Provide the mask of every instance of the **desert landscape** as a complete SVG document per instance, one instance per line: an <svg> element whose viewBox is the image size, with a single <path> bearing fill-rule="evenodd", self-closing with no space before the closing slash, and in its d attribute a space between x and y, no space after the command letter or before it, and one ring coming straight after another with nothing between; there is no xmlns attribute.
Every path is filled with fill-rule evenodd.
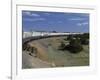
<svg viewBox="0 0 100 80"><path fill-rule="evenodd" d="M71 66L88 66L89 64L89 45L82 45L83 49L83 50L77 53L72 53L67 50L60 50L60 47L62 42L67 45L69 44L69 41L65 39L67 39L67 37L52 37L54 38L49 38L36 40L32 41L26 44L31 47L28 50L28 46L25 50L24 48L23 55L23 61L22 65L23 63L23 68L41 68L56 67L63 67L66 66L64 67L68 66L66 67ZM32 51L32 47L34 49L35 47L36 51Z"/></svg>
<svg viewBox="0 0 100 80"><path fill-rule="evenodd" d="M61 67L76 67L85 66L89 66L89 58L90 60L89 54L90 56L89 49L90 38L89 27L89 13L79 13L61 12L37 11L33 11L23 10L22 13L22 69L42 68L46 68Z"/></svg>

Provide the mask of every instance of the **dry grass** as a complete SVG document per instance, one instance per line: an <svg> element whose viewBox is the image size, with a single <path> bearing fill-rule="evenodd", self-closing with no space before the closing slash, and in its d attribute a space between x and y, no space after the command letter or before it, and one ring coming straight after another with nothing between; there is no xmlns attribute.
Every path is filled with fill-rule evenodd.
<svg viewBox="0 0 100 80"><path fill-rule="evenodd" d="M46 61L50 63L55 66L61 67L62 66L88 66L89 64L89 47L87 46L83 46L84 50L77 54L72 54L68 51L64 51L58 50L58 48L60 45L60 44L62 41L66 43L67 45L68 41L64 41L64 38L67 38L65 37L54 37L52 38L43 39L35 41L29 43L30 45L35 47L39 50L38 51L37 55L39 59Z"/></svg>

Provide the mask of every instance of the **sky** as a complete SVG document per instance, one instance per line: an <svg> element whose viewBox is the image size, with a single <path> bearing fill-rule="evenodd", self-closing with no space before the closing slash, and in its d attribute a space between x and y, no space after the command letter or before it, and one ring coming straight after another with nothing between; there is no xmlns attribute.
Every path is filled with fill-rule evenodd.
<svg viewBox="0 0 100 80"><path fill-rule="evenodd" d="M73 13L57 12L51 12L35 11L27 11L23 10L22 13L22 23L23 31L32 31L30 30L39 31L49 31L64 32L89 32L89 14L87 13Z"/></svg>

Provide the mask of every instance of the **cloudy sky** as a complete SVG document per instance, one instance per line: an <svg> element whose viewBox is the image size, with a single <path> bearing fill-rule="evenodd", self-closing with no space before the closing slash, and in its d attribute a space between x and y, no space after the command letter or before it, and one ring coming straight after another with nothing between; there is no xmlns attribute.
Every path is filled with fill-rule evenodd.
<svg viewBox="0 0 100 80"><path fill-rule="evenodd" d="M37 30L38 31L50 31L65 32L89 32L89 14L85 13L70 13L54 12L48 12L32 11L22 11L22 21L23 31Z"/></svg>

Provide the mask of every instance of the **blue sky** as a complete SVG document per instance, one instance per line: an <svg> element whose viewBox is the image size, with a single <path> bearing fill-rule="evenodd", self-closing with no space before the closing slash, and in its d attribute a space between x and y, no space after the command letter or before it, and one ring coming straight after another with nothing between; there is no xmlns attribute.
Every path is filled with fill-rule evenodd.
<svg viewBox="0 0 100 80"><path fill-rule="evenodd" d="M37 30L38 31L50 31L65 32L89 32L89 14L87 13L71 13L55 12L49 12L33 11L22 11L22 23L23 31Z"/></svg>

